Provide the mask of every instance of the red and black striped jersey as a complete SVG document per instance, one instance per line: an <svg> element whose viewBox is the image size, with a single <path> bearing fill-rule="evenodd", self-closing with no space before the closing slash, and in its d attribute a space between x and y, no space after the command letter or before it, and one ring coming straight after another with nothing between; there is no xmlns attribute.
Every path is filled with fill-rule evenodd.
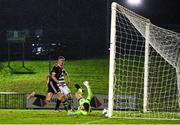
<svg viewBox="0 0 180 125"><path fill-rule="evenodd" d="M57 63L53 68L51 72L51 75L54 71L56 73L55 76L57 80L61 83L64 83L65 82L64 77L64 72L62 71L64 71L63 67L60 67Z"/></svg>

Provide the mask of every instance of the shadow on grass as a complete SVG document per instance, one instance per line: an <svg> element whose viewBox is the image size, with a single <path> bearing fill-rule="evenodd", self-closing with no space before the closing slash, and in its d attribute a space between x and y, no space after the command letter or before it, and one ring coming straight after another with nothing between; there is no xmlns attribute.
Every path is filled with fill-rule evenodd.
<svg viewBox="0 0 180 125"><path fill-rule="evenodd" d="M33 74L37 73L33 71L33 70L26 67L21 67L21 69L18 69L18 70L14 68L13 68L10 66L7 67L11 70L11 72L14 74Z"/></svg>

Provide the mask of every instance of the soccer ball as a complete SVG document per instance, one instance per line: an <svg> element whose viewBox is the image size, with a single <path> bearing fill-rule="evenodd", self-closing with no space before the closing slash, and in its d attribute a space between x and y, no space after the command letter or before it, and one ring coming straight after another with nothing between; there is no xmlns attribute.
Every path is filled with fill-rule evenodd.
<svg viewBox="0 0 180 125"><path fill-rule="evenodd" d="M105 108L102 112L102 114L106 117L108 117L108 110L106 109Z"/></svg>

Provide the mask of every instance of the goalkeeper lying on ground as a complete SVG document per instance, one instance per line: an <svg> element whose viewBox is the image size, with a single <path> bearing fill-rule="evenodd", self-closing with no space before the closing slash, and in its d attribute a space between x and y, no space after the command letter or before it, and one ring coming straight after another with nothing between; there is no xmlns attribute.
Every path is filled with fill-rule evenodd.
<svg viewBox="0 0 180 125"><path fill-rule="evenodd" d="M75 95L79 103L79 106L77 110L73 112L68 112L68 115L87 115L90 111L91 113L91 108L90 103L93 95L89 85L89 83L90 82L86 81L82 83L86 86L88 93L88 94L87 98L83 98L82 96L83 92L82 94L82 88L77 84L75 84L76 89L77 87L77 93L76 91Z"/></svg>

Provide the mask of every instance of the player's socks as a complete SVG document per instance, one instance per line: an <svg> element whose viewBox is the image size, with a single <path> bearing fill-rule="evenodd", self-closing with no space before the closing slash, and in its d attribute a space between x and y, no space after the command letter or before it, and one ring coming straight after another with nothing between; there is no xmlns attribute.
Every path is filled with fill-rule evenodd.
<svg viewBox="0 0 180 125"><path fill-rule="evenodd" d="M73 103L73 99L72 98L68 98L67 103L68 101L68 109L70 109L74 110Z"/></svg>
<svg viewBox="0 0 180 125"><path fill-rule="evenodd" d="M56 103L55 110L59 111L60 103L61 105L61 100L57 99Z"/></svg>
<svg viewBox="0 0 180 125"><path fill-rule="evenodd" d="M68 111L68 103L66 99L62 102L62 103L64 107L65 110Z"/></svg>

